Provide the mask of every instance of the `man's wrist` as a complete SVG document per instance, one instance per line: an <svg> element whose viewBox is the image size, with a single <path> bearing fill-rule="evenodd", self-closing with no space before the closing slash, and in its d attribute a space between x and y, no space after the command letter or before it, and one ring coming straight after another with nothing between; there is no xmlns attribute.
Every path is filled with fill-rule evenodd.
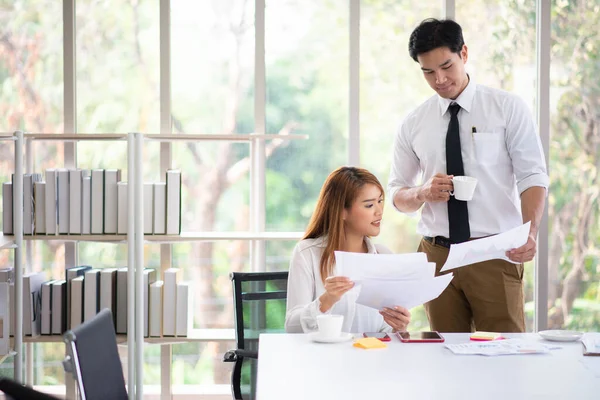
<svg viewBox="0 0 600 400"><path fill-rule="evenodd" d="M424 194L423 196L422 190L422 186L417 186L419 187L415 187L416 195L416 200L421 203L424 203L425 201Z"/></svg>

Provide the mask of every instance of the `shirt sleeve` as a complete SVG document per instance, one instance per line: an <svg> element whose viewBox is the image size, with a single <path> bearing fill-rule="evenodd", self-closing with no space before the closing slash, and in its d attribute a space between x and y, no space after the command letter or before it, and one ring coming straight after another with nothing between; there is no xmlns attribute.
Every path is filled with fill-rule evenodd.
<svg viewBox="0 0 600 400"><path fill-rule="evenodd" d="M285 325L286 332L291 333L303 333L302 321L307 327L311 331L317 329L316 316L330 313L331 309L324 313L320 312L320 300L315 295L315 277L313 271L313 260L308 260L297 245L294 250L291 258L288 278L287 301L287 307Z"/></svg>
<svg viewBox="0 0 600 400"><path fill-rule="evenodd" d="M409 125L406 119L401 125L394 137L392 163L387 187L388 191L388 195L393 205L395 194L401 189L409 187L413 187L417 185L417 181L420 175L420 164L417 156L411 146L408 137L410 132ZM405 213L413 216L416 213Z"/></svg>
<svg viewBox="0 0 600 400"><path fill-rule="evenodd" d="M536 126L525 102L517 97L513 97L513 101L508 102L507 111L508 115L506 131L507 148L511 158L519 194L532 187L536 186L545 188L547 190L549 186L549 178L547 172L544 154Z"/></svg>

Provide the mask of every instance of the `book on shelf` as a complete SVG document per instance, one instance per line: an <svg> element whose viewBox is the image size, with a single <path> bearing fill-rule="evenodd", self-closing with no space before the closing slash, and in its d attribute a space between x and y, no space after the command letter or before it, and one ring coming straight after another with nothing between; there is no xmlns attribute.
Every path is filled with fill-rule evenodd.
<svg viewBox="0 0 600 400"><path fill-rule="evenodd" d="M82 223L81 219L82 211L82 187L83 171L80 169L72 169L68 171L69 181L69 234L81 234Z"/></svg>
<svg viewBox="0 0 600 400"><path fill-rule="evenodd" d="M6 182L2 184L2 193L3 209L2 213L3 217L3 221L2 230L5 235L12 235L14 231L13 230L13 197L12 182Z"/></svg>
<svg viewBox="0 0 600 400"><path fill-rule="evenodd" d="M82 197L81 214L81 234L85 235L89 235L91 232L91 176L84 176L82 179L82 192L81 199Z"/></svg>
<svg viewBox="0 0 600 400"><path fill-rule="evenodd" d="M117 270L117 293L116 316L116 334L127 334L127 320L128 316L127 295L127 279L128 267L124 267Z"/></svg>
<svg viewBox="0 0 600 400"><path fill-rule="evenodd" d="M46 185L45 190L46 197L45 204L45 214L46 222L45 224L46 234L51 235L55 235L57 232L57 169L47 169L45 172Z"/></svg>
<svg viewBox="0 0 600 400"><path fill-rule="evenodd" d="M117 234L117 218L118 196L118 183L121 179L121 170L117 169L106 169L104 172L104 234Z"/></svg>
<svg viewBox="0 0 600 400"><path fill-rule="evenodd" d="M177 284L176 292L177 290L176 308L177 306L176 315L176 336L181 337L187 337L189 328L192 326L192 319L191 306L190 302L192 294L190 290L190 286L188 282L181 282Z"/></svg>
<svg viewBox="0 0 600 400"><path fill-rule="evenodd" d="M44 273L39 272L37 273L28 273L23 276L23 334L29 336L36 336L40 334L41 328L41 312L40 295L42 285L46 280Z"/></svg>
<svg viewBox="0 0 600 400"><path fill-rule="evenodd" d="M11 310L15 310L15 286L14 282L10 282L12 283L9 283L9 300L10 308ZM10 336L14 336L15 332L16 320L16 314L17 313L13 312L10 317L10 323L9 332Z"/></svg>
<svg viewBox="0 0 600 400"><path fill-rule="evenodd" d="M163 304L163 336L174 336L176 335L177 289L177 284L179 283L181 275L181 270L178 268L169 268L164 273Z"/></svg>
<svg viewBox="0 0 600 400"><path fill-rule="evenodd" d="M163 335L162 330L163 321L162 317L163 313L163 291L164 281L158 280L150 285L149 292L149 310L148 314L149 320L149 337L160 337Z"/></svg>
<svg viewBox="0 0 600 400"><path fill-rule="evenodd" d="M14 268L12 267L7 267L0 269L0 282L5 282L9 283L14 281Z"/></svg>
<svg viewBox="0 0 600 400"><path fill-rule="evenodd" d="M0 282L0 355L4 355L9 353L10 347L9 331L11 310L10 311L9 296L9 284L6 282Z"/></svg>
<svg viewBox="0 0 600 400"><path fill-rule="evenodd" d="M42 284L41 291L41 335L48 335L52 334L52 291L53 285L55 281L51 280L52 281L47 281Z"/></svg>
<svg viewBox="0 0 600 400"><path fill-rule="evenodd" d="M92 267L88 265L84 265L68 268L67 267L66 271L65 279L67 283L66 286L66 319L67 319L66 324L69 330L71 327L71 312L70 308L72 304L71 295L71 281L76 278L84 275L86 271L90 270Z"/></svg>
<svg viewBox="0 0 600 400"><path fill-rule="evenodd" d="M69 220L70 214L69 207L70 209L69 172L67 169L59 169L57 173L57 211L58 233L61 234L68 234L70 226Z"/></svg>
<svg viewBox="0 0 600 400"><path fill-rule="evenodd" d="M67 329L67 280L57 280L52 283L52 304L51 317L52 315L51 330L52 334L63 334Z"/></svg>
<svg viewBox="0 0 600 400"><path fill-rule="evenodd" d="M166 234L166 183L160 182L158 183L154 183L154 196L153 200L154 210L153 220L154 224L153 231L154 234Z"/></svg>
<svg viewBox="0 0 600 400"><path fill-rule="evenodd" d="M154 204L153 200L154 196L154 185L151 183L145 183L143 187L143 225L144 234L153 234L153 224Z"/></svg>
<svg viewBox="0 0 600 400"><path fill-rule="evenodd" d="M84 295L85 286L84 275L75 278L70 281L71 287L70 320L70 324L69 329L73 329L77 327L83 323Z"/></svg>
<svg viewBox="0 0 600 400"><path fill-rule="evenodd" d="M8 305L9 309L14 310L14 267L7 267L0 270L0 282L7 284L8 288ZM9 316L5 318L9 335L14 335L15 315L13 311Z"/></svg>
<svg viewBox="0 0 600 400"><path fill-rule="evenodd" d="M155 269L149 268L145 268L143 271L143 285L144 291L143 295L144 309L144 337L149 337L149 293L150 285L156 282L157 278L157 274Z"/></svg>
<svg viewBox="0 0 600 400"><path fill-rule="evenodd" d="M116 307L117 301L116 297L117 291L116 284L117 286L117 268L103 268L100 273L100 291L99 310L106 308L112 311L113 318L113 322L116 328L116 316L117 312Z"/></svg>
<svg viewBox="0 0 600 400"><path fill-rule="evenodd" d="M23 235L33 235L33 225L34 221L33 218L33 179L31 174L23 174Z"/></svg>
<svg viewBox="0 0 600 400"><path fill-rule="evenodd" d="M91 172L91 234L103 234L104 232L104 169L93 169Z"/></svg>
<svg viewBox="0 0 600 400"><path fill-rule="evenodd" d="M128 186L127 182L122 182L118 182L117 188L118 196L117 217L118 221L117 228L117 234L127 234L128 228Z"/></svg>
<svg viewBox="0 0 600 400"><path fill-rule="evenodd" d="M45 193L46 189L46 183L41 181L37 182L34 182L34 223L34 234L46 234L46 219L45 215L46 209L45 205L46 195Z"/></svg>
<svg viewBox="0 0 600 400"><path fill-rule="evenodd" d="M166 189L167 193L166 214L166 233L169 235L179 235L181 232L181 171L177 170L167 170L166 175Z"/></svg>
<svg viewBox="0 0 600 400"><path fill-rule="evenodd" d="M23 235L33 235L34 231L34 225L35 221L34 216L35 209L34 188L34 183L42 180L41 175L36 173L23 175L23 199L24 203L23 208Z"/></svg>
<svg viewBox="0 0 600 400"><path fill-rule="evenodd" d="M101 269L92 268L92 269L86 271L84 275L84 309L83 322L90 320L97 314L98 310L98 303L100 291L99 292L100 276Z"/></svg>

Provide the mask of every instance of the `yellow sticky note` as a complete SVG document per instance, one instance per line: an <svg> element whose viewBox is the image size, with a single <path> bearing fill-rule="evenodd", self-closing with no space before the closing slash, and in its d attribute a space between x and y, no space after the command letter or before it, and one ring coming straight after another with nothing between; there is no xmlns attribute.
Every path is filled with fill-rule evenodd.
<svg viewBox="0 0 600 400"><path fill-rule="evenodd" d="M477 331L471 335L470 339L476 341L488 341L502 339L501 333L493 332Z"/></svg>
<svg viewBox="0 0 600 400"><path fill-rule="evenodd" d="M369 337L367 338L362 338L355 341L353 345L355 347L366 349L385 348L387 347L387 345L378 339L373 337Z"/></svg>

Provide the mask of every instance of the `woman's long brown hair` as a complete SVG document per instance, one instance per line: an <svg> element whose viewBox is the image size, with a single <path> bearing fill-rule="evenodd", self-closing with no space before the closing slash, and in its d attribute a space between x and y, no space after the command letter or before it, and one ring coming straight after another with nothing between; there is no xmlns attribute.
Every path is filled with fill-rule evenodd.
<svg viewBox="0 0 600 400"><path fill-rule="evenodd" d="M303 239L313 239L326 236L326 245L320 261L320 269L322 282L332 274L335 261L334 251L342 249L344 244L345 236L345 227L343 219L343 209L350 209L360 190L365 184L372 184L378 187L383 195L384 190L378 179L366 169L345 166L337 169L328 176L322 188L314 211Z"/></svg>

